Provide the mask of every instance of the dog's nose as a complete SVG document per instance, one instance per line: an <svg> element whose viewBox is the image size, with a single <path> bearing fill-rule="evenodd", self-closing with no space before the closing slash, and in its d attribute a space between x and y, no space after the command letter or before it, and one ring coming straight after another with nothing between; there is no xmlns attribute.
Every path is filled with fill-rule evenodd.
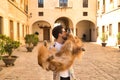
<svg viewBox="0 0 120 80"><path fill-rule="evenodd" d="M85 51L84 47L83 49L82 47L82 51Z"/></svg>

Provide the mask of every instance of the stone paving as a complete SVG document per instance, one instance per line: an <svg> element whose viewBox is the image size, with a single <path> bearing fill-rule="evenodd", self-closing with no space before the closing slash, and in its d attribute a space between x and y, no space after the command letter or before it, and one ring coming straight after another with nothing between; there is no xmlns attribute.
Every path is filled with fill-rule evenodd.
<svg viewBox="0 0 120 80"><path fill-rule="evenodd" d="M74 65L74 69L76 77L79 80L120 80L120 50L118 48L106 47L102 47L102 46L95 43L85 43L85 48L86 50L81 60L76 60ZM2 67L2 70L0 72L0 80L52 80L52 72L50 71L43 70L37 63L37 50L38 46L35 48L34 48L33 52L26 52L26 49L23 47L20 48L16 51L15 55L19 56L15 63L15 66L5 67L4 63L1 60L0 63L0 67Z"/></svg>

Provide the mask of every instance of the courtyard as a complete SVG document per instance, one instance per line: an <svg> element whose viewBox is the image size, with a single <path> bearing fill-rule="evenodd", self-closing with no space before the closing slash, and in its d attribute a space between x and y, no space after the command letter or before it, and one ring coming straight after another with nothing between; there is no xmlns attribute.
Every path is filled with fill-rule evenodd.
<svg viewBox="0 0 120 80"><path fill-rule="evenodd" d="M103 47L99 44L97 44L94 42L86 42L85 41L84 46L86 50L81 60L76 60L74 65L74 69L77 80L120 80L120 50L118 48L108 47L110 46ZM22 47L21 47L15 51L15 55L19 56L15 63L15 66L5 67L4 63L1 60L0 63L0 67L2 67L2 70L0 72L0 80L52 80L52 74L54 74L50 71L43 70L38 64L37 61L37 53L38 47L43 43L39 43L39 45L35 47L33 51L31 52L27 52L24 46Z"/></svg>

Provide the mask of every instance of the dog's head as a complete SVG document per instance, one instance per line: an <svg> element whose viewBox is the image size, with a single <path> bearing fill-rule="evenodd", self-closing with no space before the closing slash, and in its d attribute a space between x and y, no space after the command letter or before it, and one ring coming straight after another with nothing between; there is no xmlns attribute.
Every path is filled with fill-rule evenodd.
<svg viewBox="0 0 120 80"><path fill-rule="evenodd" d="M81 40L76 36L73 36L73 35L69 33L68 36L68 37L61 50L67 49L66 50L66 51L70 51L72 54L73 55L78 55L78 54L83 52L84 51L86 50L83 48L83 44Z"/></svg>

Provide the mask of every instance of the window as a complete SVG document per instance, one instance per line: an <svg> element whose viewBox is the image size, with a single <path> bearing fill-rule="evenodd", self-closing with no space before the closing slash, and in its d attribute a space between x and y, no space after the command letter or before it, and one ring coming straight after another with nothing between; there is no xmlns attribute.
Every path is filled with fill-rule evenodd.
<svg viewBox="0 0 120 80"><path fill-rule="evenodd" d="M88 12L83 12L83 16L88 16Z"/></svg>
<svg viewBox="0 0 120 80"><path fill-rule="evenodd" d="M110 3L113 3L113 0L110 0Z"/></svg>
<svg viewBox="0 0 120 80"><path fill-rule="evenodd" d="M97 9L99 10L100 8L100 2L98 1Z"/></svg>
<svg viewBox="0 0 120 80"><path fill-rule="evenodd" d="M9 21L9 25L10 29L9 27L10 31L10 38L14 40L14 29L13 20L11 20Z"/></svg>
<svg viewBox="0 0 120 80"><path fill-rule="evenodd" d="M17 24L17 37L19 41L20 39L20 26L18 22Z"/></svg>
<svg viewBox="0 0 120 80"><path fill-rule="evenodd" d="M68 1L69 0L59 0L59 6L62 7L67 7Z"/></svg>
<svg viewBox="0 0 120 80"><path fill-rule="evenodd" d="M99 28L98 26L96 30L97 36L99 36Z"/></svg>
<svg viewBox="0 0 120 80"><path fill-rule="evenodd" d="M118 32L120 32L120 23L118 23Z"/></svg>
<svg viewBox="0 0 120 80"><path fill-rule="evenodd" d="M38 0L38 7L43 7L43 0Z"/></svg>
<svg viewBox="0 0 120 80"><path fill-rule="evenodd" d="M105 0L103 0L103 5L105 5Z"/></svg>
<svg viewBox="0 0 120 80"><path fill-rule="evenodd" d="M22 25L22 37L24 37L24 25Z"/></svg>
<svg viewBox="0 0 120 80"><path fill-rule="evenodd" d="M88 7L88 0L83 0L83 5L84 9L86 7Z"/></svg>
<svg viewBox="0 0 120 80"><path fill-rule="evenodd" d="M38 12L39 17L40 16L43 16L43 12Z"/></svg>
<svg viewBox="0 0 120 80"><path fill-rule="evenodd" d="M20 0L20 5L24 4L23 3L23 0Z"/></svg>
<svg viewBox="0 0 120 80"><path fill-rule="evenodd" d="M114 9L114 1L112 0L110 0L110 10Z"/></svg>
<svg viewBox="0 0 120 80"><path fill-rule="evenodd" d="M102 33L106 32L105 31L105 26L102 26Z"/></svg>
<svg viewBox="0 0 120 80"><path fill-rule="evenodd" d="M24 10L27 14L28 12L28 0L24 0Z"/></svg>
<svg viewBox="0 0 120 80"><path fill-rule="evenodd" d="M110 24L109 27L109 36L113 35L112 34L112 24Z"/></svg>
<svg viewBox="0 0 120 80"><path fill-rule="evenodd" d="M0 15L0 34L2 34L2 29L3 25L2 27L3 21L3 19Z"/></svg>
<svg viewBox="0 0 120 80"><path fill-rule="evenodd" d="M103 0L102 12L103 13L105 13L105 3L106 5L105 0Z"/></svg>

